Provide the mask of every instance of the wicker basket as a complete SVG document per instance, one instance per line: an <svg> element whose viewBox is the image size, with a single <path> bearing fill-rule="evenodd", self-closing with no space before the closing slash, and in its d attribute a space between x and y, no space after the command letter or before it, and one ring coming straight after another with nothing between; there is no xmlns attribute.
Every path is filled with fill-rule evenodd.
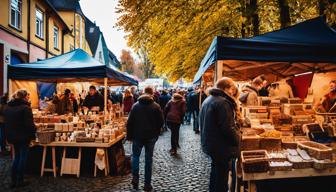
<svg viewBox="0 0 336 192"><path fill-rule="evenodd" d="M322 144L311 141L300 141L302 142L298 142L298 147L302 149L305 149L311 157L312 157L319 160L328 159L332 159L332 148L326 146Z"/></svg>
<svg viewBox="0 0 336 192"><path fill-rule="evenodd" d="M291 171L293 166L293 165L291 162L290 165L282 166L273 166L272 167L271 162L269 162L269 170L272 171Z"/></svg>
<svg viewBox="0 0 336 192"><path fill-rule="evenodd" d="M297 142L292 141L294 142L286 141L282 141L282 148L285 149L296 149L297 147Z"/></svg>
<svg viewBox="0 0 336 192"><path fill-rule="evenodd" d="M336 167L336 162L334 161L330 161L330 160L328 161L314 161L313 167L316 169L323 170L323 169L327 169Z"/></svg>
<svg viewBox="0 0 336 192"><path fill-rule="evenodd" d="M313 162L312 160L308 161L310 160L304 160L299 156L294 156L288 155L288 158L289 162L293 164L293 168L296 169L303 169L310 168L313 166ZM295 160L295 158L299 158L300 159L299 161Z"/></svg>
<svg viewBox="0 0 336 192"><path fill-rule="evenodd" d="M256 150L260 149L260 137L258 136L242 136L241 149L241 150L245 151L252 150Z"/></svg>
<svg viewBox="0 0 336 192"><path fill-rule="evenodd" d="M44 144L48 144L54 141L56 136L56 135L55 131L51 130L49 131L45 131L37 132L37 137L39 141L39 143Z"/></svg>
<svg viewBox="0 0 336 192"><path fill-rule="evenodd" d="M269 159L268 154L266 150L257 150L253 151L242 151L241 154L242 164L243 170L247 173L263 172L267 172L269 168Z"/></svg>
<svg viewBox="0 0 336 192"><path fill-rule="evenodd" d="M281 150L281 138L261 138L260 141L260 149L262 149L270 151L277 151Z"/></svg>

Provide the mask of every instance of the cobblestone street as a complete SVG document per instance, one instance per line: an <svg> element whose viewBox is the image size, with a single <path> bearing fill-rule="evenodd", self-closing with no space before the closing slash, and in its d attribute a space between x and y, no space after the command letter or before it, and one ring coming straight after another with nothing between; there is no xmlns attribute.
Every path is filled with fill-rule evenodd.
<svg viewBox="0 0 336 192"><path fill-rule="evenodd" d="M165 132L159 139L155 146L153 170L153 178L152 183L155 191L207 191L210 168L209 159L201 152L199 135L194 134L191 126L182 126L180 132L180 144L181 148L176 157L170 155L168 151L170 148L170 132ZM52 191L110 191L133 191L130 184L131 178L131 174L123 176L107 176L109 177L100 176L96 178L92 177L82 176L78 179L72 176L59 176L55 179L49 174L43 177L28 175L27 179L30 183L30 185L24 188L14 190L17 191L45 191L43 192ZM0 157L0 191L10 191L9 187L10 179L10 162L9 158ZM144 160L144 152L141 159L140 180L140 189L142 189L144 180L143 176ZM125 147L126 153L129 153L130 147Z"/></svg>

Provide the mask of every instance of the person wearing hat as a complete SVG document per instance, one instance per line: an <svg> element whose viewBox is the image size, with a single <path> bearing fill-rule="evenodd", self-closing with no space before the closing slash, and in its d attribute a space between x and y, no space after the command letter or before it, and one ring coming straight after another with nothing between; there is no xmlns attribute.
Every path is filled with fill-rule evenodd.
<svg viewBox="0 0 336 192"><path fill-rule="evenodd" d="M99 110L102 111L104 110L104 97L97 91L95 86L91 85L89 89L89 93L85 98L84 103L83 101L83 106L89 108L87 109L92 110L93 107L99 107Z"/></svg>

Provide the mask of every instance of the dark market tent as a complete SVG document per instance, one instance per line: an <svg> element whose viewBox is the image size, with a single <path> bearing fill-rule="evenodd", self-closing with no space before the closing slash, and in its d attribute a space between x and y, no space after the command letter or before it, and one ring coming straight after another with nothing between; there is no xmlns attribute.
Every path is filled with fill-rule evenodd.
<svg viewBox="0 0 336 192"><path fill-rule="evenodd" d="M127 74L120 71L113 66L106 65L101 63L93 58L81 49L77 49L72 51L65 54L48 59L35 62L31 63L12 65L8 65L8 75L9 79L16 80L36 80L52 82L81 82L79 81L89 82L90 81L98 83L104 83L104 78L108 78L108 84L112 86L115 85L137 85L139 82Z"/></svg>
<svg viewBox="0 0 336 192"><path fill-rule="evenodd" d="M311 71L316 72L321 72L336 71L336 31L326 24L323 17L318 17L287 28L250 38L229 38L217 36L211 44L205 56L201 62L200 67L194 78L194 83L199 83L203 75L217 63L222 64L222 70L225 76L245 78L252 78L262 73L268 72L278 76L285 77L300 73Z"/></svg>

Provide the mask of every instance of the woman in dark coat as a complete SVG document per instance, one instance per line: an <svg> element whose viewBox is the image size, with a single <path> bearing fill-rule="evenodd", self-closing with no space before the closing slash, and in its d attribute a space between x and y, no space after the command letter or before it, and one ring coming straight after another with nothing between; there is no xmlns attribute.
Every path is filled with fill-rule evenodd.
<svg viewBox="0 0 336 192"><path fill-rule="evenodd" d="M186 110L186 103L182 95L178 94L174 94L173 97L168 103L165 108L165 116L168 127L169 128L171 129L171 148L170 152L173 156L177 153L177 149L179 146L179 130L183 120Z"/></svg>
<svg viewBox="0 0 336 192"><path fill-rule="evenodd" d="M14 146L14 150L15 154L11 172L12 183L11 188L25 186L24 179L24 173L28 152L30 142L35 138L36 127L33 121L33 116L29 101L29 93L24 90L18 90L14 95L12 100L8 104L8 105L4 111L5 121L5 134L8 142Z"/></svg>

